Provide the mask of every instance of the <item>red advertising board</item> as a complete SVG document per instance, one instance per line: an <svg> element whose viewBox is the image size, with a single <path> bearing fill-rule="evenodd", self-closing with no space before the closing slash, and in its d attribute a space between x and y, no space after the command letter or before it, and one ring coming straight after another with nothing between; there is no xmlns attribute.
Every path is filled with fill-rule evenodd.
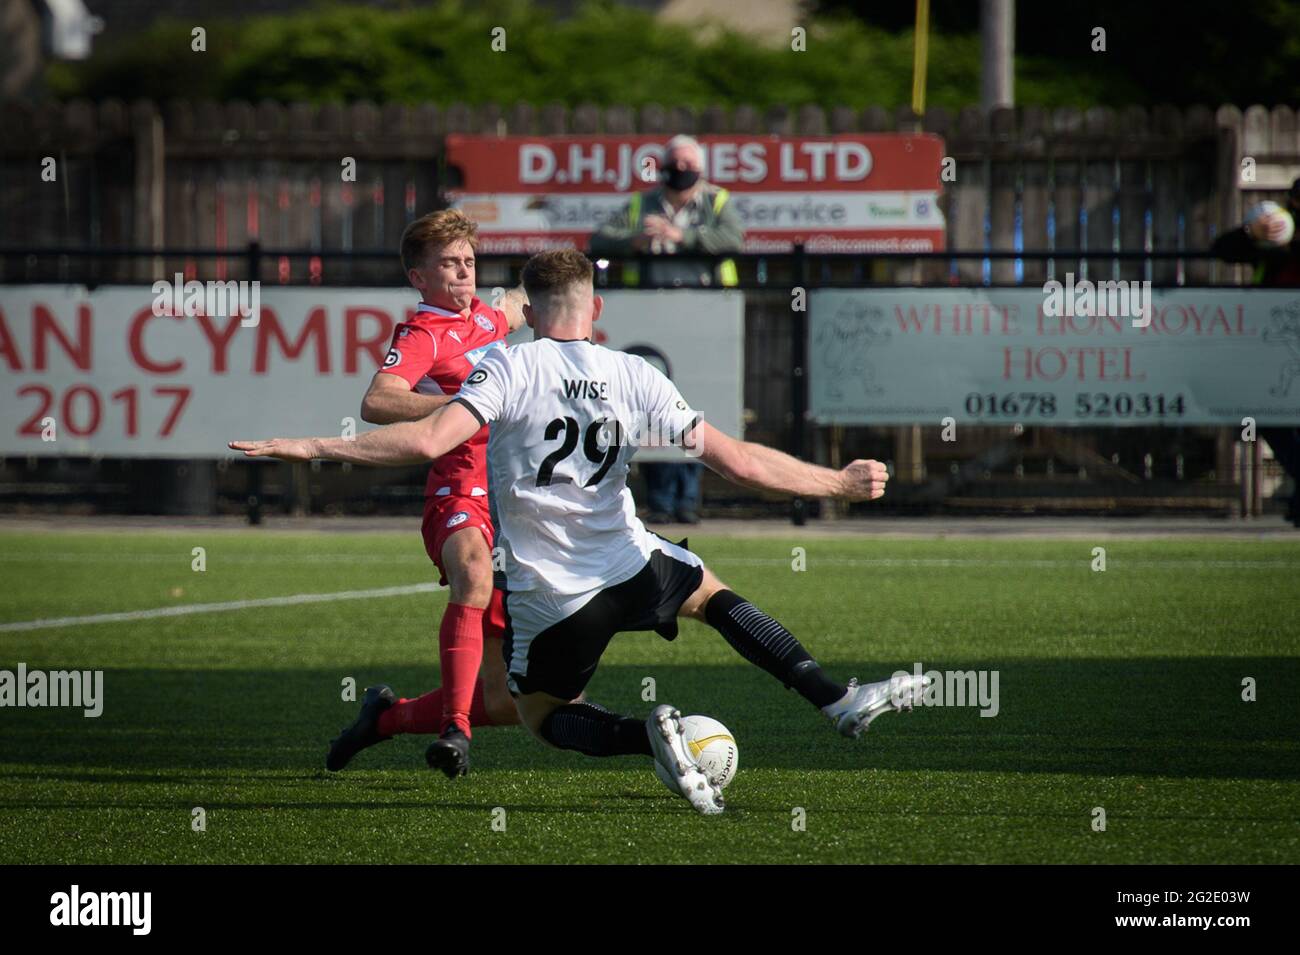
<svg viewBox="0 0 1300 955"><path fill-rule="evenodd" d="M746 251L783 251L800 241L811 251L883 252L943 250L944 223L938 204L943 141L931 134L866 134L813 137L729 135L701 136L707 180L729 190L746 231ZM480 222L481 252L520 253L560 246L586 247L590 234L627 203L630 193L654 187L665 137L629 135L533 137L447 136L447 162L460 172L460 186L449 193L453 205Z"/></svg>

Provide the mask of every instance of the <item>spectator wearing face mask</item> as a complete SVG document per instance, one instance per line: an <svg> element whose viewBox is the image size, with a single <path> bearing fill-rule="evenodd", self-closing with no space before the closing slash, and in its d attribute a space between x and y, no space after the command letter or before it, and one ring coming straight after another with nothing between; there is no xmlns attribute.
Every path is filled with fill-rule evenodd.
<svg viewBox="0 0 1300 955"><path fill-rule="evenodd" d="M622 272L627 285L680 286L735 286L738 280L735 262L729 259L713 260L718 255L742 250L745 234L728 191L702 179L703 153L699 143L690 136L678 135L666 144L659 174L661 186L633 195L623 210L606 221L591 238L590 250L593 255L624 256L647 253L657 257L648 266L644 279L637 263L626 263Z"/></svg>
<svg viewBox="0 0 1300 955"><path fill-rule="evenodd" d="M1225 261L1255 266L1253 283L1261 287L1286 288L1300 287L1300 230L1294 227L1300 219L1300 177L1292 183L1284 210L1291 215L1291 223L1284 222L1286 216L1280 210L1260 215L1259 206L1245 224L1223 233L1212 245L1212 253ZM1259 436L1268 442L1274 456L1294 483L1286 513L1286 519L1300 529L1300 428L1292 426L1259 427ZM1282 241L1287 232L1292 233L1289 241Z"/></svg>
<svg viewBox="0 0 1300 955"><path fill-rule="evenodd" d="M717 256L743 249L744 231L727 191L702 179L703 151L694 138L680 134L666 144L659 172L660 186L633 195L622 211L609 219L589 242L592 255L625 256L644 254L655 256L643 270L639 262L623 262L624 283L631 286L731 287L738 283L735 261ZM696 462L645 462L638 467L646 482L649 524L698 523L701 466Z"/></svg>

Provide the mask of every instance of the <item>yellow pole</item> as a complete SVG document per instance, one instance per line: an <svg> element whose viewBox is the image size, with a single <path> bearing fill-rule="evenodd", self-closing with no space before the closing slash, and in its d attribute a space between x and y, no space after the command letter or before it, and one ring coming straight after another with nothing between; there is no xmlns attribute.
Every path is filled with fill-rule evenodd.
<svg viewBox="0 0 1300 955"><path fill-rule="evenodd" d="M912 100L912 109L914 114L919 117L923 115L925 110L925 100L928 42L929 0L917 0L916 9L916 22L914 40L914 70Z"/></svg>

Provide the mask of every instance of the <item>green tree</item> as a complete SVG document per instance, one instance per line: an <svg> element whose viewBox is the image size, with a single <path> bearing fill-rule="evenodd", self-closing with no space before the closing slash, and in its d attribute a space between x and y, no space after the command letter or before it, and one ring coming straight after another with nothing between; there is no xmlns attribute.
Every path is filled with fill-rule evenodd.
<svg viewBox="0 0 1300 955"><path fill-rule="evenodd" d="M698 29L661 21L643 11L610 2L589 2L565 19L517 0L494 0L481 4L444 0L432 5L393 11L337 4L302 13L208 23L208 52L190 52L189 24L162 22L126 41L99 51L86 64L60 65L50 73L50 88L60 96L303 100L321 102L378 101L415 102L621 104L799 106L803 104L894 107L911 101L913 39L909 29L887 29L843 14L810 19L807 52L792 52L788 34L764 41L719 29ZM1136 102L1140 92L1126 77L1090 66L1064 71L1052 59L1021 58L1019 101L1050 106ZM979 100L979 43L976 35L936 33L931 40L927 102L957 108ZM493 30L504 27L506 52L492 51Z"/></svg>

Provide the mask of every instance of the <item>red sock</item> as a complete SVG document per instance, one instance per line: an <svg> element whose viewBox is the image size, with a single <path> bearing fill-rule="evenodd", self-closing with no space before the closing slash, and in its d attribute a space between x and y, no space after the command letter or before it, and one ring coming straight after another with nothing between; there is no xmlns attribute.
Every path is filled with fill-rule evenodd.
<svg viewBox="0 0 1300 955"><path fill-rule="evenodd" d="M381 736L388 737L401 734L438 734L443 726L443 690L439 688L416 698L402 699L379 716L378 731ZM470 726L491 726L496 724L488 715L484 702L484 692L481 679L475 681L469 715Z"/></svg>
<svg viewBox="0 0 1300 955"><path fill-rule="evenodd" d="M484 613L483 620L483 634L485 638L504 639L505 625L505 616L503 596L503 592L499 589L494 588L489 604Z"/></svg>
<svg viewBox="0 0 1300 955"><path fill-rule="evenodd" d="M441 730L448 729L454 722L467 736L471 734L469 715L483 651L483 609L449 602L444 613L439 633L440 656L443 696L443 716Z"/></svg>
<svg viewBox="0 0 1300 955"><path fill-rule="evenodd" d="M474 683L472 700L469 710L469 722L471 726L490 726L497 725L495 720L489 717L484 700L484 690L482 679L478 678Z"/></svg>

